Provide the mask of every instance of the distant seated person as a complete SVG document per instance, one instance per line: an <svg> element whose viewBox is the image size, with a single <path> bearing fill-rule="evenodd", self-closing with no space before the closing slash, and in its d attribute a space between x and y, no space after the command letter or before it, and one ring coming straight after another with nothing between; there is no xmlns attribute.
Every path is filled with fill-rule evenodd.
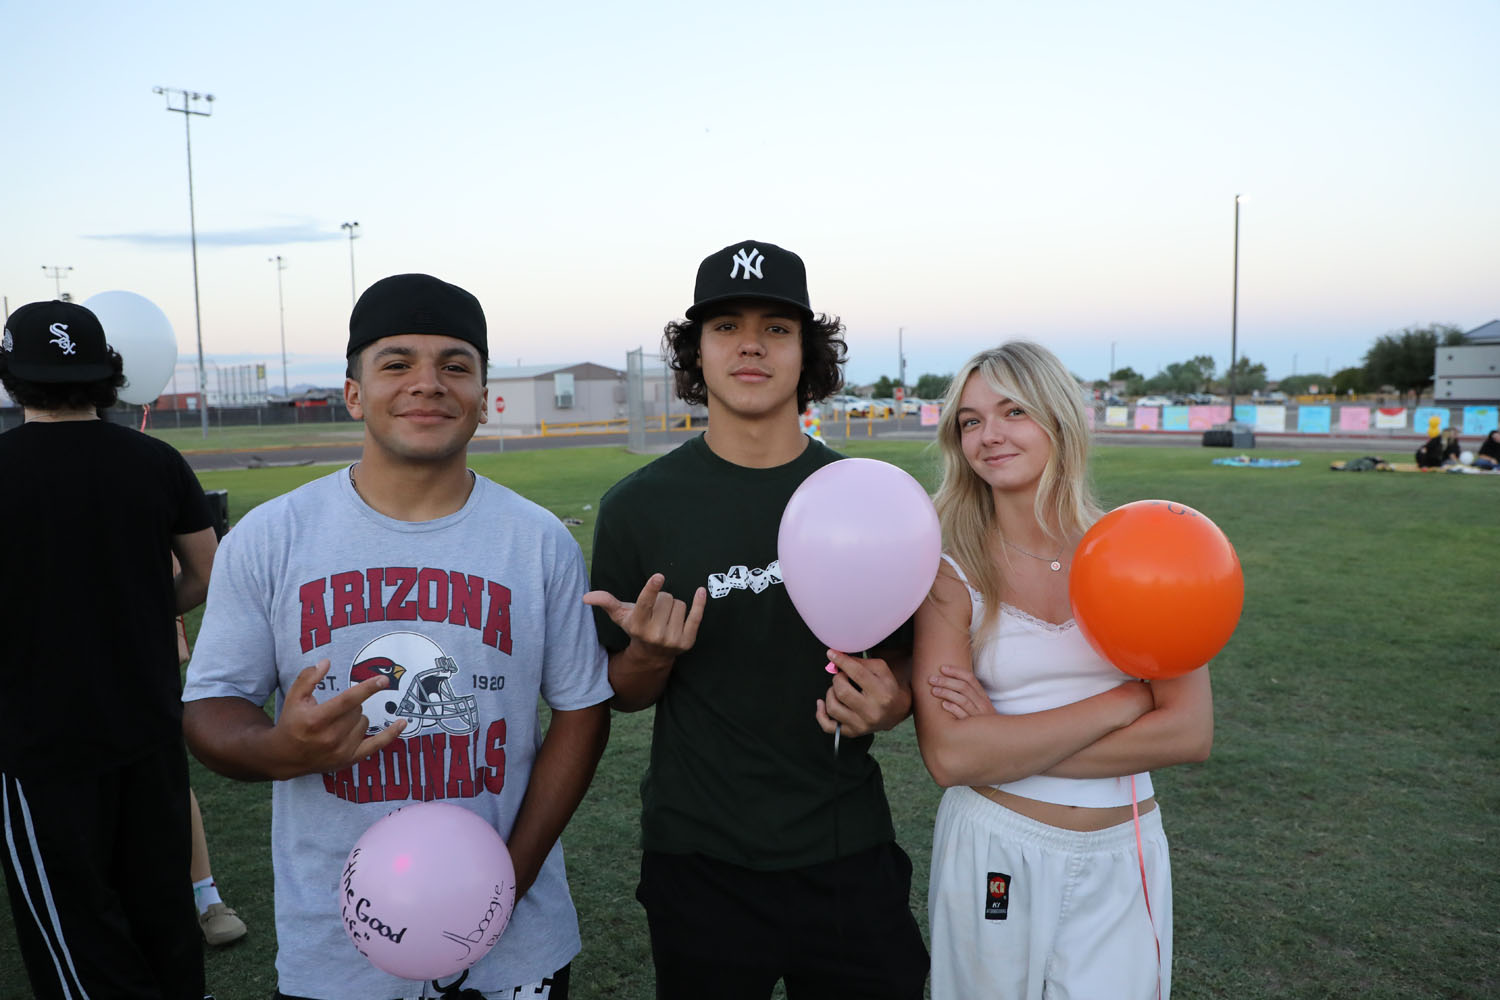
<svg viewBox="0 0 1500 1000"><path fill-rule="evenodd" d="M1490 431L1479 447L1472 463L1473 467L1489 471L1500 469L1500 429Z"/></svg>
<svg viewBox="0 0 1500 1000"><path fill-rule="evenodd" d="M1457 464L1461 452L1457 429L1453 427L1443 429L1439 435L1428 440L1415 454L1417 466L1421 469L1439 468L1445 465Z"/></svg>

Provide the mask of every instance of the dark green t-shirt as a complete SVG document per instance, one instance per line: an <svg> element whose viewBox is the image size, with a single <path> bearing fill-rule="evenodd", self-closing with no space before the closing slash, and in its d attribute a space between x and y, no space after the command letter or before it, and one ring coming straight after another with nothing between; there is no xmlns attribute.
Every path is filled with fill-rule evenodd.
<svg viewBox="0 0 1500 1000"><path fill-rule="evenodd" d="M791 463L766 470L737 466L715 455L700 436L618 482L601 500L592 559L592 586L633 602L653 571L665 574L665 590L688 602L699 585L711 592L694 648L678 658L656 710L650 762L641 786L643 848L666 853L698 853L756 870L783 870L811 865L895 839L878 765L869 754L872 736L843 740L837 757L815 718L815 704L829 686L824 647L799 617L779 577L777 539L782 511L805 477L841 456L815 440ZM627 646L626 634L596 609L600 639L611 653Z"/></svg>

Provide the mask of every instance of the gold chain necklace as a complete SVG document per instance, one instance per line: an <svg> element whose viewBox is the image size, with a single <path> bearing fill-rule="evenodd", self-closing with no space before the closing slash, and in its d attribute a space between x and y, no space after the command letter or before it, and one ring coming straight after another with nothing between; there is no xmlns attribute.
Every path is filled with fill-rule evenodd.
<svg viewBox="0 0 1500 1000"><path fill-rule="evenodd" d="M1061 567L1060 557L1062 553L1061 551L1055 556L1050 558L1035 554L1007 540L1002 539L1004 545L1017 551L1022 554L1048 564L1051 571L1056 572L1060 571Z"/></svg>

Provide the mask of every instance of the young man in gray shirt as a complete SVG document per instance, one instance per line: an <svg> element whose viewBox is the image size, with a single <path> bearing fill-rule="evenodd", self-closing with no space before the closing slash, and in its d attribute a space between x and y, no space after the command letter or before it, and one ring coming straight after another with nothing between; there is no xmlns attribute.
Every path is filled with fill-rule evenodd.
<svg viewBox="0 0 1500 1000"><path fill-rule="evenodd" d="M567 996L567 966L581 945L558 838L586 790L608 737L608 666L582 598L588 583L580 549L555 515L466 468L466 446L486 412L487 335L481 306L470 293L425 274L383 278L364 293L351 315L345 402L366 429L360 461L250 511L224 539L187 680L185 726L192 751L211 768L241 780L272 780L278 988L282 997L346 1000L416 996L422 987L382 972L355 951L341 924L337 886L348 851L372 822L405 804L441 799L484 816L504 837L516 868L517 900L510 923L494 949L469 970L464 985L488 998L511 997L518 986L558 1000ZM545 736L539 735L538 696L553 709ZM260 708L275 693L275 722Z"/></svg>

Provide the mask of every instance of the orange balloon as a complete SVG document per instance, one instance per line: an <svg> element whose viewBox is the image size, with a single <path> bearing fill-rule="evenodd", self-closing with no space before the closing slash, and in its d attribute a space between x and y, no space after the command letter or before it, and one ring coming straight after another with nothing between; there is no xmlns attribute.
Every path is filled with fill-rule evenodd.
<svg viewBox="0 0 1500 1000"><path fill-rule="evenodd" d="M1080 631L1097 652L1126 674L1147 680L1180 676L1206 664L1223 648L1235 629L1243 607L1243 575L1237 555L1223 532L1208 517L1182 504L1164 500L1140 500L1112 510L1090 528L1076 550L1070 574L1069 599Z"/></svg>

